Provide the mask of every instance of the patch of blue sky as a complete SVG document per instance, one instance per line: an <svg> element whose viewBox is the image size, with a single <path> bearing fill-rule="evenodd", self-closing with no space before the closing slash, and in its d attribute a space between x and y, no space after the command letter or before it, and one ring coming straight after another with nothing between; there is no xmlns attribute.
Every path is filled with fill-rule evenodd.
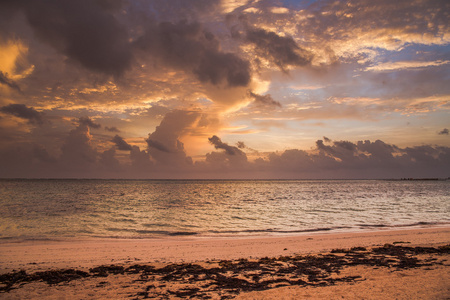
<svg viewBox="0 0 450 300"><path fill-rule="evenodd" d="M383 50L379 49L378 57L377 62L385 62L408 61L427 61L446 60L450 60L450 45L432 45L416 44L410 43L412 44L406 44L400 51L394 50L395 51Z"/></svg>

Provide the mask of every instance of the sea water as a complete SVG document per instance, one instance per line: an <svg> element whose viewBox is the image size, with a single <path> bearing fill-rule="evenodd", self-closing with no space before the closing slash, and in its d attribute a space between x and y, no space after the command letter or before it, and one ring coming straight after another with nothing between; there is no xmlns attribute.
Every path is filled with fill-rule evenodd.
<svg viewBox="0 0 450 300"><path fill-rule="evenodd" d="M448 226L450 222L450 181L400 181L366 180L185 180L11 180L0 180L0 240L23 239L118 238L149 238L180 235L211 236L279 235L326 231L330 232L440 225Z"/></svg>

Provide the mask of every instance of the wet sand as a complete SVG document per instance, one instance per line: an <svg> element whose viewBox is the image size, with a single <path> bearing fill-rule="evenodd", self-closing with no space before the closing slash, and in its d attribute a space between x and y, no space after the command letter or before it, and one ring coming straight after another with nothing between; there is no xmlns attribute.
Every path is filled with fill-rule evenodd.
<svg viewBox="0 0 450 300"><path fill-rule="evenodd" d="M435 227L410 230L385 230L348 233L327 233L280 237L213 238L186 237L140 240L122 240L118 239L100 240L1 242L0 247L1 285L0 298L9 299L39 298L44 299L117 299L166 298L223 299L233 298L244 299L300 299L304 298L321 299L384 299L388 298L407 299L448 299L450 295L450 254L448 245L450 241L450 227Z"/></svg>

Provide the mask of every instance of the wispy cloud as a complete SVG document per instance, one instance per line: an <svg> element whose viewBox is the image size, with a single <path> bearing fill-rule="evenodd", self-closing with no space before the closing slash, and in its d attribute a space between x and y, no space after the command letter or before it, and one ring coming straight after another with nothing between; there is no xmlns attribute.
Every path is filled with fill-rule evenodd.
<svg viewBox="0 0 450 300"><path fill-rule="evenodd" d="M448 60L438 60L436 61L402 61L382 63L371 66L366 68L365 70L368 71L390 71L410 69L415 69L431 67L446 65L450 63L450 61Z"/></svg>

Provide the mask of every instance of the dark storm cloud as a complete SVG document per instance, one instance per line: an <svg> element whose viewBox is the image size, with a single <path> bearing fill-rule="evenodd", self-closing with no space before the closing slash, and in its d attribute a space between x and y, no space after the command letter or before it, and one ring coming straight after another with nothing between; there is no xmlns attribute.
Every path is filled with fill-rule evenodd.
<svg viewBox="0 0 450 300"><path fill-rule="evenodd" d="M250 91L249 94L254 100L257 105L268 106L272 107L274 106L281 107L281 103L275 100L274 100L270 94L264 95L262 95L256 94Z"/></svg>
<svg viewBox="0 0 450 300"><path fill-rule="evenodd" d="M104 130L105 129L106 131L118 133L121 131L116 127L114 126L111 127L105 126Z"/></svg>
<svg viewBox="0 0 450 300"><path fill-rule="evenodd" d="M23 0L12 3L6 1L3 5L23 11L29 24L33 29L37 37L57 50L88 69L110 75L118 76L131 67L132 55L128 35L126 29L114 16L113 11L120 7L120 1L110 0L80 0L76 1L64 0L55 0L39 1Z"/></svg>
<svg viewBox="0 0 450 300"><path fill-rule="evenodd" d="M21 92L21 90L19 86L12 80L7 77L7 75L0 71L0 84L3 84L19 92Z"/></svg>
<svg viewBox="0 0 450 300"><path fill-rule="evenodd" d="M226 153L230 155L245 155L245 153L241 151L238 147L231 146L226 143L222 142L220 138L215 135L208 139L213 146L217 149L221 149L225 150Z"/></svg>
<svg viewBox="0 0 450 300"><path fill-rule="evenodd" d="M270 32L263 29L251 28L247 30L245 37L245 41L250 43L256 46L256 51L260 56L270 60L282 70L285 71L288 66L305 66L310 65L313 55L311 52L298 46L291 36L281 36L273 32Z"/></svg>
<svg viewBox="0 0 450 300"><path fill-rule="evenodd" d="M440 135L449 135L449 129L445 128L438 133Z"/></svg>
<svg viewBox="0 0 450 300"><path fill-rule="evenodd" d="M93 121L88 117L80 117L78 121L80 125L84 125L89 127L92 128L97 129L101 128L101 124L97 123L96 123Z"/></svg>
<svg viewBox="0 0 450 300"><path fill-rule="evenodd" d="M4 106L0 108L1 112L16 116L17 117L28 120L30 123L42 125L44 122L43 116L42 114L31 107L27 107L26 105L22 104L9 104L11 105Z"/></svg>
<svg viewBox="0 0 450 300"><path fill-rule="evenodd" d="M142 65L151 60L158 69L158 64L194 74L200 82L216 85L224 83L230 87L238 87L247 86L251 79L251 70L249 62L234 53L223 51L218 37L199 22L200 15L209 13L219 7L219 2L202 0L192 1L144 1L82 0L78 1L62 0L33 1L29 0L5 1L0 3L0 10L8 8L8 15L12 11L21 11L38 39L68 57L68 61L77 62L84 67L92 71L115 76L119 76L137 64L138 58L142 59Z"/></svg>
<svg viewBox="0 0 450 300"><path fill-rule="evenodd" d="M115 144L118 150L130 151L132 150L132 146L127 143L123 138L118 135L115 135L111 141Z"/></svg>
<svg viewBox="0 0 450 300"><path fill-rule="evenodd" d="M247 61L232 53L221 52L219 40L210 32L203 28L202 24L195 22L189 23L186 21L181 21L177 23L163 22L157 24L152 22L146 29L146 33L135 42L136 47L151 55L155 59L159 59L170 66L191 72L202 82L207 82L216 85L224 83L231 87L246 86L249 84L251 77L250 65Z"/></svg>

